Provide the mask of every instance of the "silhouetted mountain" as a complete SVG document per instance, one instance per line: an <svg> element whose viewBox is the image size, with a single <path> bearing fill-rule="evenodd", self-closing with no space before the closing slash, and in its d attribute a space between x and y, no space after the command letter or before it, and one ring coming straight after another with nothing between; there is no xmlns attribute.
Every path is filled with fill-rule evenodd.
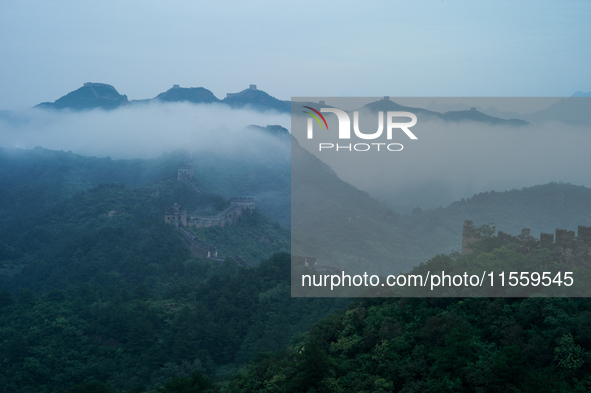
<svg viewBox="0 0 591 393"><path fill-rule="evenodd" d="M291 145L292 149L291 174L292 186L292 253L298 255L306 255L318 258L319 264L335 266L346 269L372 265L375 271L387 271L388 267L403 266L403 271L424 261L426 254L419 248L416 239L412 239L399 225L400 216L386 208L363 191L340 179L331 168L301 146L296 139L292 137Z"/></svg>
<svg viewBox="0 0 591 393"><path fill-rule="evenodd" d="M496 117L490 116L479 111L474 108L469 109L471 110L455 111L451 111L443 113L440 117L447 121L471 121L482 122L495 125L502 125L523 126L529 123L525 121L520 119L503 119Z"/></svg>
<svg viewBox="0 0 591 393"><path fill-rule="evenodd" d="M88 82L82 87L60 98L52 103L46 102L35 106L39 108L70 109L75 110L86 110L98 108L107 109L114 109L120 106L129 104L127 96L119 94L115 88L111 85L100 83L94 83Z"/></svg>
<svg viewBox="0 0 591 393"><path fill-rule="evenodd" d="M406 111L411 112L418 116L425 117L440 118L441 114L440 113L421 108L409 107L398 104L386 97L385 98L366 105L362 109L366 109L375 112L381 111L385 112L390 111Z"/></svg>
<svg viewBox="0 0 591 393"><path fill-rule="evenodd" d="M548 122L561 122L573 125L586 125L591 123L591 92L585 92L577 91L571 97L559 98L544 97L534 98L527 98L528 102L534 103L545 109L541 109L531 113L520 113L514 110L499 110L496 106L483 107L475 106L476 111L492 117L493 119L483 117L477 114L460 112L468 112L470 106L464 103L448 104L439 104L434 101L429 104L428 108L432 110L437 110L443 112L442 117L448 117L448 120L454 120L461 117L473 117L473 120L497 123L497 119L515 120L520 119L529 123L536 124Z"/></svg>
<svg viewBox="0 0 591 393"><path fill-rule="evenodd" d="M255 110L262 111L274 110L285 113L290 113L290 101L278 100L267 93L257 89L255 84L238 93L228 93L224 100L220 100L209 90L201 87L182 88L175 84L172 88L152 99L131 100L132 104L149 103L154 100L166 102L189 102L198 104L203 103L223 103L233 108L243 108L248 107ZM130 103L125 95L120 95L112 85L88 82L82 87L60 98L53 103L45 102L37 105L36 108L48 108L61 109L84 110L99 108L106 109L113 109Z"/></svg>
<svg viewBox="0 0 591 393"><path fill-rule="evenodd" d="M242 108L248 106L259 111L274 110L287 113L291 111L291 106L290 101L284 101L276 99L265 92L257 89L256 85L250 85L250 87L238 93L228 93L226 98L222 102L234 108Z"/></svg>
<svg viewBox="0 0 591 393"><path fill-rule="evenodd" d="M554 121L563 122L569 124L578 124L587 125L591 123L591 96L579 95L571 97L564 98L553 104L544 110L538 111L528 115L532 122L540 122ZM588 93L580 93L584 95Z"/></svg>
<svg viewBox="0 0 591 393"><path fill-rule="evenodd" d="M167 102L182 102L186 101L194 103L211 103L220 101L210 90L200 87L183 88L178 85L174 85L173 87L165 92L159 94L155 99Z"/></svg>
<svg viewBox="0 0 591 393"><path fill-rule="evenodd" d="M589 92L576 91L571 97L591 97L591 91Z"/></svg>
<svg viewBox="0 0 591 393"><path fill-rule="evenodd" d="M392 101L388 98L383 99L366 105L361 109L367 109L374 112L383 111L405 111L413 113L418 116L424 118L426 117L458 122L463 121L469 121L482 122L495 125L504 125L521 126L529 124L525 121L520 119L511 119L507 120L487 115L473 108L469 110L450 111L443 113L432 111L426 109L403 106Z"/></svg>

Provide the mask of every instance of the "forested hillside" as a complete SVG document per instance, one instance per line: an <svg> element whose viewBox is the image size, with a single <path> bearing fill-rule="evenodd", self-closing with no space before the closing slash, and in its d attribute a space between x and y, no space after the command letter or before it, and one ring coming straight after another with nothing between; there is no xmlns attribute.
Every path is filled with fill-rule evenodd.
<svg viewBox="0 0 591 393"><path fill-rule="evenodd" d="M589 388L587 379L591 341L587 326L591 312L585 299L367 299L350 304L348 299L303 299L290 297L290 232L282 223L289 218L289 161L282 155L287 142L283 131L270 127L244 131L275 139L278 148L257 162L249 162L250 155L239 151L232 157L217 157L213 151L199 156L177 151L152 160L109 160L41 149L0 151L0 354L0 392L136 392L233 391L532 391L584 391ZM472 218L478 226L494 216L511 225L497 227L510 233L515 228L587 225L590 198L588 188L557 183L504 193L485 193L447 207L401 216L384 208L362 191L343 192L335 199L322 199L322 190L296 190L317 192L319 204L306 207L313 213L337 214L323 208L337 200L341 209L353 205L355 214L336 218L329 228L358 240L346 230L352 225L395 245L399 257L425 255L460 242L461 221ZM217 248L220 256L232 257L237 254L255 267L248 270L229 260L222 262L194 258L174 229L164 223L164 212L176 202L189 212L214 213L226 207L230 196L254 196L257 208L229 227L193 228L197 236ZM480 255L439 255L414 270L501 266L508 261L524 264L550 263L547 258L529 257L491 241L483 243ZM176 179L178 166L192 161L195 168L194 180L203 192L198 195ZM325 168L313 167L307 172L347 191L352 189ZM324 235L313 227L307 235L322 241Z"/></svg>
<svg viewBox="0 0 591 393"><path fill-rule="evenodd" d="M514 298L467 298L463 299L438 298L368 299L352 303L349 308L324 319L308 332L306 339L286 350L260 356L244 374L235 377L228 392L261 391L288 392L514 392L585 392L591 389L590 371L591 331L589 327L591 304L587 299L567 298Z"/></svg>
<svg viewBox="0 0 591 393"><path fill-rule="evenodd" d="M559 392L588 392L591 388L591 303L588 298L549 297L562 292L557 283L553 288L529 288L528 293L539 297L515 298L450 297L471 293L469 288L450 288L439 298L408 298L418 293L406 288L400 290L397 298L367 298L353 302L348 307L323 319L296 343L281 351L261 355L243 372L234 376L226 392L272 391L277 392ZM519 247L505 246L498 249L495 238L490 237L474 253L466 255L440 255L413 270L413 274L445 270L449 272L474 268L501 271L504 266L519 263L520 268L531 271L560 268L548 253L523 253ZM519 289L512 288L502 296L519 296ZM586 287L589 281L586 277L581 284Z"/></svg>
<svg viewBox="0 0 591 393"><path fill-rule="evenodd" d="M415 209L412 215L403 217L404 227L415 236L429 235L438 251L447 253L453 250L459 251L461 247L461 233L464 220L473 220L477 226L493 222L499 230L516 235L524 228L530 228L533 236L539 238L540 232L554 233L557 228L575 230L578 225L591 226L591 189L586 187L561 183L550 183L521 189L502 192L487 191L453 203L447 207L425 210Z"/></svg>
<svg viewBox="0 0 591 393"><path fill-rule="evenodd" d="M281 133L273 132L271 127L252 127L233 134L228 130L227 138L236 139L238 144L246 140L256 144L268 145L275 148L262 156L237 147L237 152L228 153L221 149L217 151L209 150L194 152L180 150L165 154L153 159L118 159L87 157L67 152L36 148L31 150L9 149L0 149L0 231L11 224L22 222L23 218L31 217L54 206L58 202L68 199L78 192L90 189L104 183L111 184L123 184L129 188L152 185L156 183L176 178L179 165L191 163L195 166L195 181L205 191L218 194L225 198L240 196L256 197L258 207L263 213L287 227L290 221L289 208L290 178L289 139L285 137L286 129Z"/></svg>
<svg viewBox="0 0 591 393"><path fill-rule="evenodd" d="M197 370L210 377L224 378L260 352L285 348L294 334L302 333L313 323L345 302L331 299L291 299L289 288L289 255L281 252L289 251L289 230L257 209L247 213L234 225L223 228L204 228L195 231L218 250L219 257L239 255L255 267L247 270L228 260L224 262L194 258L174 229L164 223L164 211L177 202L189 211L217 212L229 204L218 192L228 186L214 174L194 177L203 193L196 193L176 180L178 166L190 160L187 153L178 152L153 160L113 160L79 156L69 153L36 149L31 151L3 151L0 169L2 221L0 228L0 348L2 367L0 374L0 392L108 391L153 391L176 377L187 377ZM254 183L246 181L243 186L256 191L256 184L264 184L265 173L254 162L250 168L263 178Z"/></svg>
<svg viewBox="0 0 591 393"><path fill-rule="evenodd" d="M192 256L172 228L164 224L164 211L174 203L182 203L189 208L224 206L225 201L220 196L192 193L180 182L171 180L150 186L129 189L122 185L103 184L58 203L52 208L39 216L10 227L4 232L1 253L3 260L0 282L4 288L17 291L23 288L44 291L53 287L64 289L84 283L94 283L104 286L112 285L116 287L130 289L143 282L155 288L169 285L178 269L178 265ZM289 231L255 210L234 227L227 228L232 235L228 231L202 230L214 247L220 247L220 256L231 257L239 253L253 265L277 252L289 250Z"/></svg>
<svg viewBox="0 0 591 393"><path fill-rule="evenodd" d="M170 264L163 268L146 261L145 270L166 273L149 281L125 282L122 288L100 282L101 273L89 265L78 270L79 275L68 275L75 282L64 289L55 289L37 293L23 288L17 297L5 289L0 291L0 351L3 355L0 376L0 392L51 392L96 380L104 383L116 392L134 388L138 391L153 390L175 376L185 377L198 370L210 376L224 377L262 351L276 351L287 346L292 335L302 332L318 319L344 303L328 299L291 299L289 289L289 254L278 254L249 271L229 262L222 264L182 258L182 249L176 249L170 259ZM84 283L82 275L86 275L90 282ZM83 259L76 262L82 265L86 263Z"/></svg>

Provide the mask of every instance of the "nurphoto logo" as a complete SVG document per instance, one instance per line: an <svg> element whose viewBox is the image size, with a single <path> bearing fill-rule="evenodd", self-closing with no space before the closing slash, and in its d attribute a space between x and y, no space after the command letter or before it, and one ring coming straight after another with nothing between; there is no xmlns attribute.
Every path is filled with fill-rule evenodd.
<svg viewBox="0 0 591 393"><path fill-rule="evenodd" d="M360 130L359 121L359 111L353 111L353 132L357 138L365 140L376 140L382 136L384 129L384 117L386 120L386 140L392 140L393 134L393 130L400 129L412 140L418 139L416 136L409 128L417 124L417 116L411 112L395 111L387 111L385 117L383 111L378 111L378 130L372 133L365 133ZM312 117L307 120L307 139L314 139L314 119L323 131L324 128L329 129L326 119L322 113L332 113L337 116L338 124L338 136L339 140L351 139L351 121L348 113L343 110L335 108L321 108L320 111L308 106L303 107L313 112L302 111ZM335 149L337 151L341 150L352 151L364 151L375 150L380 151L380 148L385 146L384 150L393 151L402 151L404 146L400 143L393 143L377 142L367 143L345 144L323 142L319 144L319 151ZM407 118L411 121L399 122L399 118Z"/></svg>

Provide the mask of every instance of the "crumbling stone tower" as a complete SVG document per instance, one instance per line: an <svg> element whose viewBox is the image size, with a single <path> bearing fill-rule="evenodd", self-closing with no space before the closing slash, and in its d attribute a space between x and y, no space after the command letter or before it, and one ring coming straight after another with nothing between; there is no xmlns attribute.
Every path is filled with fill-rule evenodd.
<svg viewBox="0 0 591 393"><path fill-rule="evenodd" d="M186 210L182 209L181 206L176 203L175 202L174 206L166 210L165 217L165 223L173 225L177 227L181 226L187 226L187 215Z"/></svg>
<svg viewBox="0 0 591 393"><path fill-rule="evenodd" d="M178 167L177 179L178 181L182 181L193 176L193 166L191 165L182 165Z"/></svg>

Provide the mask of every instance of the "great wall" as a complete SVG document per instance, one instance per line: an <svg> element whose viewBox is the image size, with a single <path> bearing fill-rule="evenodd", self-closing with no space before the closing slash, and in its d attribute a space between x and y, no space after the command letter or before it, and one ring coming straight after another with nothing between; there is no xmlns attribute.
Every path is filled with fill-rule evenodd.
<svg viewBox="0 0 591 393"><path fill-rule="evenodd" d="M548 249L553 252L554 260L566 265L591 266L591 226L578 225L578 236L572 231L564 229L556 229L555 235L548 233L541 233L539 239L532 236L529 228L523 228L521 234L515 236L499 230L497 236L501 246L509 244L516 244L525 252L540 249ZM222 227L234 224L245 212L255 208L254 198L244 197L230 198L230 205L222 211L212 216L188 216L186 211L176 203L165 212L165 222L175 227L190 249L194 256L221 261L226 259L218 256L217 249L197 237L195 233L186 228L191 227L202 228L215 226ZM473 252L478 244L485 236L475 229L472 220L466 220L463 227L461 255L465 255ZM196 193L203 193L193 179L193 165L181 165L178 170L177 180L182 182L191 190ZM292 256L292 262L298 265L310 266L329 271L338 269L332 266L317 265L317 258L297 256ZM242 267L252 267L239 256L229 257Z"/></svg>
<svg viewBox="0 0 591 393"><path fill-rule="evenodd" d="M591 227L578 225L578 236L576 236L574 231L562 229L556 229L555 234L543 233L540 234L540 239L531 236L531 230L527 228L522 229L522 234L515 236L511 235L502 231L498 231L497 237L501 245L514 244L518 245L523 252L527 252L538 249L547 249L553 252L554 260L567 266L587 266L591 265ZM463 227L462 244L462 255L472 253L480 240L484 239L484 235L480 234L473 225L472 220L466 220Z"/></svg>
<svg viewBox="0 0 591 393"><path fill-rule="evenodd" d="M212 216L188 216L186 210L176 203L170 208L166 210L164 219L166 223L174 227L185 242L195 257L214 260L221 262L227 259L232 260L239 265L248 268L253 267L239 256L229 257L225 258L218 256L218 252L216 247L210 245L201 239L192 231L186 228L190 227L203 228L215 226L220 227L231 225L237 221L245 212L254 210L255 206L254 198L246 197L230 198L230 205L220 212ZM178 170L177 176L177 180L182 182L186 185L188 189L198 194L203 193L193 179L193 165L181 165Z"/></svg>
<svg viewBox="0 0 591 393"><path fill-rule="evenodd" d="M552 251L553 260L566 266L577 266L591 268L591 226L578 225L578 237L573 230L556 229L555 235L541 232L539 240L531 235L531 228L524 228L520 235L515 236L499 230L496 237L501 245L516 244L522 252L526 253L534 250L547 249ZM487 237L475 228L472 220L465 220L463 228L461 254L465 255L474 252L479 242ZM318 272L338 272L344 269L333 266L318 265L318 258L307 256L291 255L292 266L299 266L312 267Z"/></svg>
<svg viewBox="0 0 591 393"><path fill-rule="evenodd" d="M229 206L222 211L212 216L188 216L186 211L177 204L167 210L165 214L165 222L177 227L181 225L185 227L192 227L201 228L215 226L224 227L232 224L238 220L242 215L246 211L254 209L254 198L231 198Z"/></svg>

